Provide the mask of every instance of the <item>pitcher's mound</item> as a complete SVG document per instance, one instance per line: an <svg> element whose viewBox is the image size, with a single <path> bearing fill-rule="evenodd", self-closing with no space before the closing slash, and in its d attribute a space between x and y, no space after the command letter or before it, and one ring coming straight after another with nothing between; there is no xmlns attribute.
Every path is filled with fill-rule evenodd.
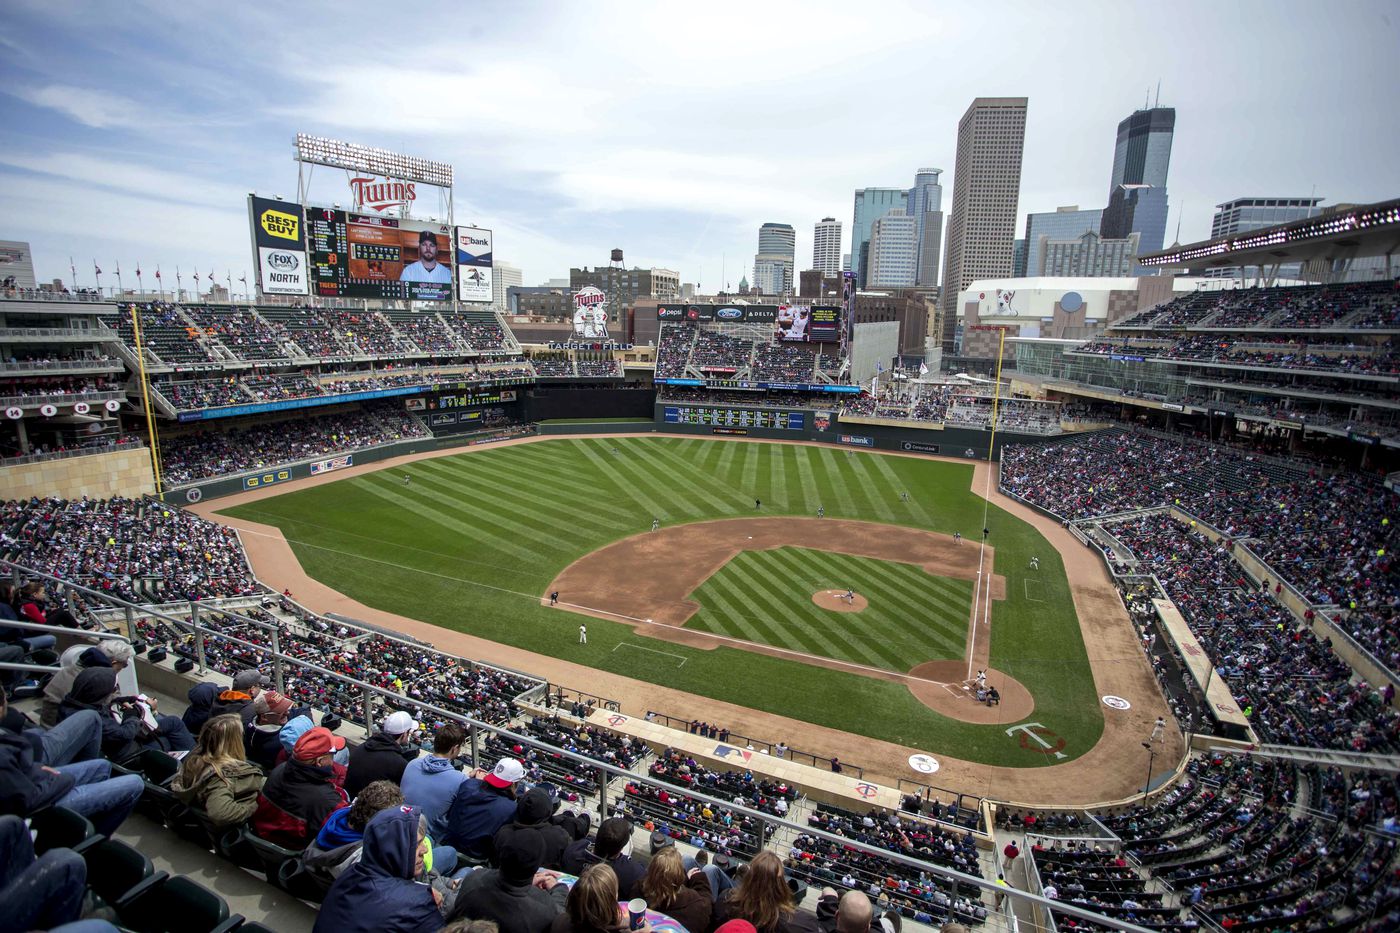
<svg viewBox="0 0 1400 933"><path fill-rule="evenodd" d="M995 687L1000 695L1000 704L989 706L976 700L975 683L964 679L967 673L967 662L958 660L927 661L908 671L911 677L921 679L909 681L909 688L915 697L934 711L958 720L975 723L1019 722L1029 716L1034 710L1034 699L1027 689L1017 681L993 669L987 668L987 685Z"/></svg>
<svg viewBox="0 0 1400 933"><path fill-rule="evenodd" d="M844 612L859 612L866 608L868 604L866 598L857 593L848 601L845 590L822 590L813 594L812 601L821 608L833 611Z"/></svg>

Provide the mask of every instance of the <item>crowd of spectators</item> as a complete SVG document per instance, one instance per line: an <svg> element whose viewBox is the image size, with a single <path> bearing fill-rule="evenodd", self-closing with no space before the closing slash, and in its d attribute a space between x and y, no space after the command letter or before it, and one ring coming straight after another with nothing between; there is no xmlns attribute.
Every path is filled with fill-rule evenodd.
<svg viewBox="0 0 1400 933"><path fill-rule="evenodd" d="M757 381L808 383L813 382L814 354L806 347L775 341L760 345L754 354L751 372L751 378Z"/></svg>
<svg viewBox="0 0 1400 933"><path fill-rule="evenodd" d="M295 461L371 447L406 439L428 436L428 430L417 418L404 411L401 402L382 401L368 403L358 410L297 419L294 431L289 431L285 423L260 424L225 431L205 430L166 437L161 444L163 479L167 486L175 486L207 478L266 468Z"/></svg>
<svg viewBox="0 0 1400 933"><path fill-rule="evenodd" d="M697 333L689 364L702 371L736 372L747 367L755 349L753 340L702 329Z"/></svg>
<svg viewBox="0 0 1400 933"><path fill-rule="evenodd" d="M721 772L707 768L682 752L668 747L650 767L648 772L652 777L685 788L690 788L724 799L731 799L733 803L778 816L785 816L799 795L797 789L783 782L757 778L748 770L741 771L729 770Z"/></svg>
<svg viewBox="0 0 1400 933"><path fill-rule="evenodd" d="M662 323L656 356L655 373L656 378L679 378L684 376L691 352L697 338L697 326L690 323Z"/></svg>
<svg viewBox="0 0 1400 933"><path fill-rule="evenodd" d="M1071 353L1122 356L1138 359L1155 359L1250 366L1283 370L1336 371L1359 375L1389 376L1400 373L1400 356L1390 346L1250 335L1195 334L1175 340L1118 338L1110 337L1096 339L1073 349Z"/></svg>
<svg viewBox="0 0 1400 933"><path fill-rule="evenodd" d="M1111 525L1112 534L1139 560L1138 573L1154 573L1196 636L1206 648L1218 672L1262 738L1272 743L1390 754L1400 747L1400 713L1384 704L1380 689L1352 679L1352 672L1325 641L1317 639L1274 599L1273 584L1255 586L1232 558L1227 545L1213 542L1159 511Z"/></svg>
<svg viewBox="0 0 1400 933"><path fill-rule="evenodd" d="M82 397L103 393L122 392L124 383L118 379L100 376L89 377L67 376L0 380L0 400L17 399L49 399L64 396Z"/></svg>
<svg viewBox="0 0 1400 933"><path fill-rule="evenodd" d="M146 601L150 587L169 600L247 595L256 591L256 584L233 530L151 500L122 498L65 500L55 497L46 499L0 501L0 552L15 563L132 601Z"/></svg>
<svg viewBox="0 0 1400 933"><path fill-rule="evenodd" d="M1304 462L1290 464L1216 444L1137 433L1109 432L1058 445L1009 446L1002 455L1001 488L1068 521L1168 505L1179 506L1229 536L1241 538L1273 571L1312 604L1336 606L1333 617L1385 665L1400 668L1400 637L1394 624L1400 592L1400 571L1394 563L1395 517L1400 497L1374 479L1350 473L1325 473Z"/></svg>

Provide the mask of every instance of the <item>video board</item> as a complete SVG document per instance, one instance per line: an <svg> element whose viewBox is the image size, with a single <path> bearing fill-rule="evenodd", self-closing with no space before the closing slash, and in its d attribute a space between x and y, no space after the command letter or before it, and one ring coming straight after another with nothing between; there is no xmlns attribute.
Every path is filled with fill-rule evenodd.
<svg viewBox="0 0 1400 933"><path fill-rule="evenodd" d="M458 289L459 300L472 303L490 303L494 301L492 239L492 231L480 228L457 226L455 233L456 262L459 276Z"/></svg>
<svg viewBox="0 0 1400 933"><path fill-rule="evenodd" d="M659 305L656 312L659 321L702 323L747 323L772 324L775 329L775 338L787 342L811 342L830 343L839 342L842 310L838 305L704 305L675 303Z"/></svg>
<svg viewBox="0 0 1400 933"><path fill-rule="evenodd" d="M354 213L338 209L307 208L305 225L312 294L329 297L424 301L452 301L454 285L453 265L454 245L449 225Z"/></svg>

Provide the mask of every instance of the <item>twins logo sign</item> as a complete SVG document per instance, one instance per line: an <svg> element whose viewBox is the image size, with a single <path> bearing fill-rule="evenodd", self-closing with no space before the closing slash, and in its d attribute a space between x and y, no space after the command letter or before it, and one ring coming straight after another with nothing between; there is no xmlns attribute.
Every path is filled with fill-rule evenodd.
<svg viewBox="0 0 1400 933"><path fill-rule="evenodd" d="M607 322L607 296L599 289L593 286L586 286L574 294L575 310L573 320L574 338L584 340L608 339Z"/></svg>

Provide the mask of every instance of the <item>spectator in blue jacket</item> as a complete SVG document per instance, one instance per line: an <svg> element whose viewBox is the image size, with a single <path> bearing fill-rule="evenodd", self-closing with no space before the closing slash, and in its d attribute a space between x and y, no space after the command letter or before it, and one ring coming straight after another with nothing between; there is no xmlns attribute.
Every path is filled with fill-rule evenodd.
<svg viewBox="0 0 1400 933"><path fill-rule="evenodd" d="M499 829L514 818L516 811L516 784L524 778L525 770L521 762L513 758L501 758L490 773L479 770L461 784L453 798L447 814L447 831L441 842L454 847L459 854L478 861L490 860L494 854L493 839Z"/></svg>
<svg viewBox="0 0 1400 933"><path fill-rule="evenodd" d="M456 722L450 722L438 729L434 737L433 752L408 763L400 782L405 802L412 806L418 807L428 822L429 833L435 841L444 839L447 834L447 815L454 798L467 776L451 763L460 753L466 738L464 729Z"/></svg>

